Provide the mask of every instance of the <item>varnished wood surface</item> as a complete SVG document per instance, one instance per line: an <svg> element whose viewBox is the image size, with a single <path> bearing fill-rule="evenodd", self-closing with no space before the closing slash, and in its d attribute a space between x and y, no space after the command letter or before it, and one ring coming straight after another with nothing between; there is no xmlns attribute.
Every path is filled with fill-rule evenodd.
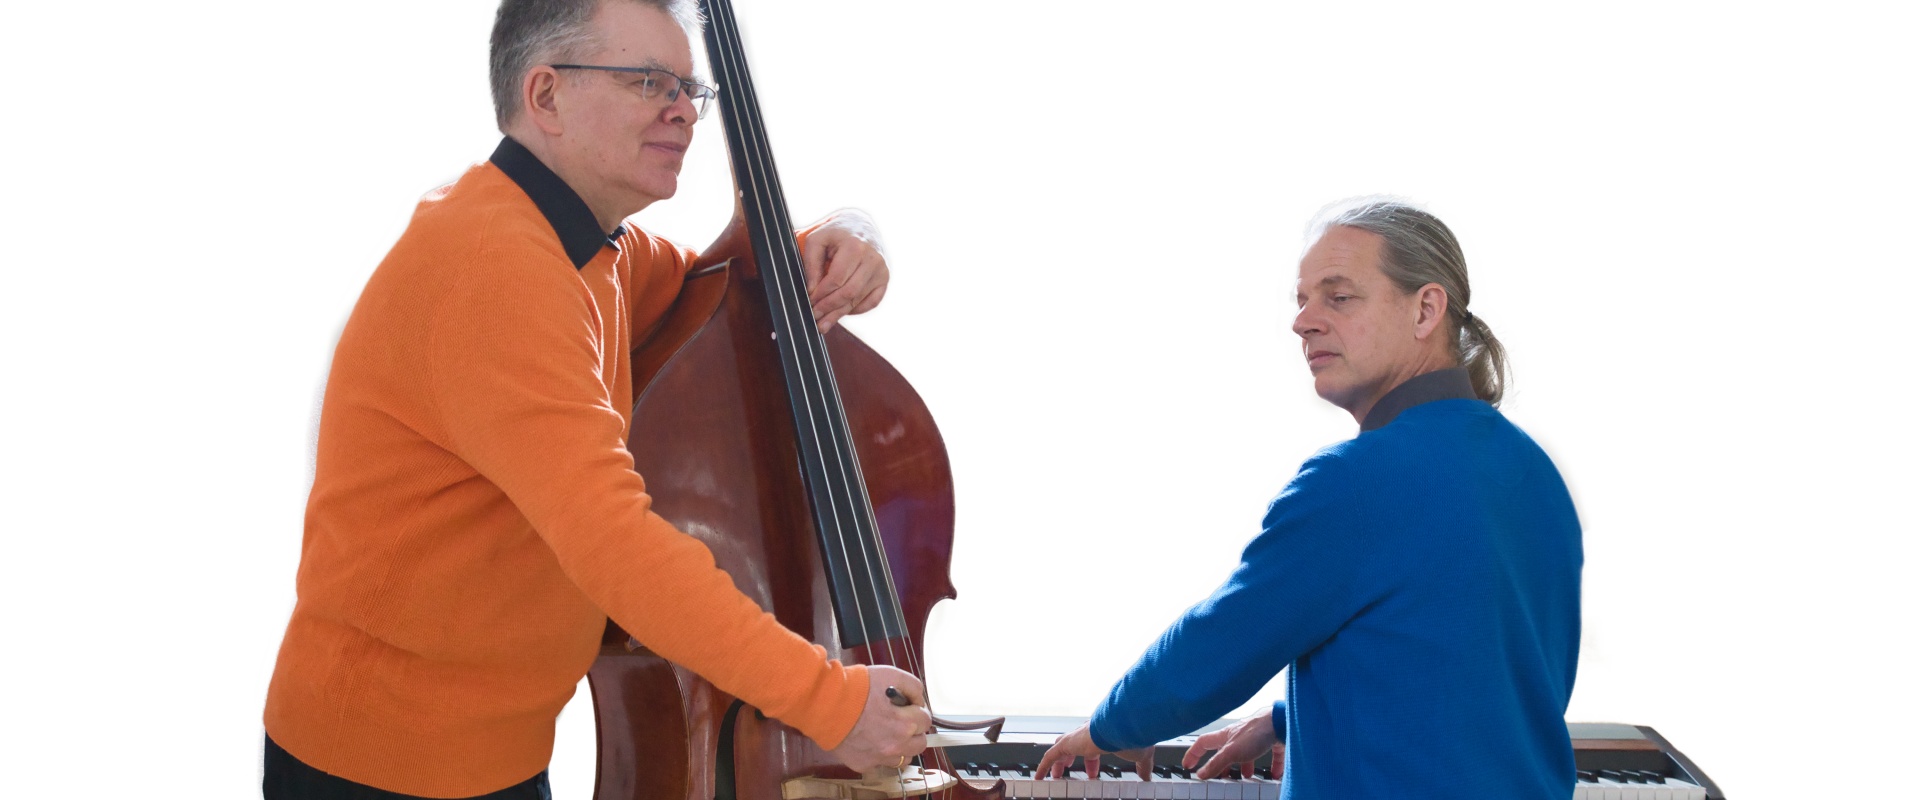
<svg viewBox="0 0 1920 800"><path fill-rule="evenodd" d="M788 627L847 663L890 663L912 669L901 654L920 648L932 604L954 595L948 575L953 513L950 465L934 421L917 394L885 360L840 326L826 336L853 442L908 626L907 638L849 650L840 643L798 460L791 415L768 316L742 227L736 221L693 269L724 263L725 269L691 279L651 340L634 354L638 399L628 445L660 516L707 545L740 589ZM612 624L590 675L600 736L597 800L707 800L713 797L719 729L732 698L696 675L646 652L629 650L625 633ZM798 732L748 711L738 715L734 739L739 797L743 800L778 800L780 783L791 776L845 774L845 769ZM945 794L953 798L994 798L999 792L963 785Z"/></svg>

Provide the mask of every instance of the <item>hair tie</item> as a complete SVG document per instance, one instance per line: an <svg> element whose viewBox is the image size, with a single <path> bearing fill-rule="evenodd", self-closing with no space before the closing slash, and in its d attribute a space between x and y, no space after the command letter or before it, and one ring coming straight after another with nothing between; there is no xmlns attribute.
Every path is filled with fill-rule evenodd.
<svg viewBox="0 0 1920 800"><path fill-rule="evenodd" d="M1474 318L1472 312L1463 309L1463 323L1471 323Z"/></svg>

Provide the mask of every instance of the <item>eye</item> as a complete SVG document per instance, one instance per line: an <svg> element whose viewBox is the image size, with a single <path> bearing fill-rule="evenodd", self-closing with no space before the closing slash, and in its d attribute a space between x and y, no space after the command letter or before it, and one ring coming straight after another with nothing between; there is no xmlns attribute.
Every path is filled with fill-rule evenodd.
<svg viewBox="0 0 1920 800"><path fill-rule="evenodd" d="M1330 296L1331 301L1336 304L1341 304L1353 299L1353 295L1341 294L1335 294Z"/></svg>

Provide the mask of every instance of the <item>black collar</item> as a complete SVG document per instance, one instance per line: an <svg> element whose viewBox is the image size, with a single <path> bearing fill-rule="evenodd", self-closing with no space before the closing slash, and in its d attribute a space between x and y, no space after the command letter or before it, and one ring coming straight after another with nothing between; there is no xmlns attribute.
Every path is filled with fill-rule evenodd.
<svg viewBox="0 0 1920 800"><path fill-rule="evenodd" d="M615 243L624 233L624 227L617 228L611 235L602 231L591 209L577 193L524 146L509 137L504 137L489 160L520 187L536 205L556 232L569 258L577 269L583 268L603 247Z"/></svg>
<svg viewBox="0 0 1920 800"><path fill-rule="evenodd" d="M1429 402L1448 399L1477 399L1468 370L1457 367L1433 371L1410 378L1391 390L1376 403L1363 420L1361 427L1362 433L1384 427L1407 409Z"/></svg>

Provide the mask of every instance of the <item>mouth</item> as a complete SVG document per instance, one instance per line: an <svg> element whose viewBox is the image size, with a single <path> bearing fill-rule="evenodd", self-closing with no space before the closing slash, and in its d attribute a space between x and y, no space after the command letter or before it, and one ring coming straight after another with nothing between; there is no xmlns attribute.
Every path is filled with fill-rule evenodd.
<svg viewBox="0 0 1920 800"><path fill-rule="evenodd" d="M688 148L688 144L669 141L647 142L644 147L648 149L655 149L676 155L683 155Z"/></svg>
<svg viewBox="0 0 1920 800"><path fill-rule="evenodd" d="M1329 364L1339 355L1330 351L1320 350L1315 350L1307 353L1306 358L1309 369L1316 370Z"/></svg>

